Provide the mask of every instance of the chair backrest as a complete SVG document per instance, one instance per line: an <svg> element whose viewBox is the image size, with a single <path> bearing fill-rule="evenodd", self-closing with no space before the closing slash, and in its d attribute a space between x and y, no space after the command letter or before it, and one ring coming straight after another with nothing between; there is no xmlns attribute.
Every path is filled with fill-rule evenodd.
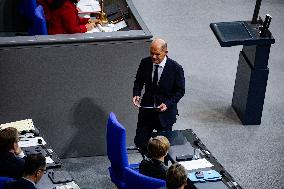
<svg viewBox="0 0 284 189"><path fill-rule="evenodd" d="M33 19L34 15L34 12L37 7L37 3L36 0L21 0L19 3L19 11L21 15L26 17L28 19Z"/></svg>
<svg viewBox="0 0 284 189"><path fill-rule="evenodd" d="M47 26L44 13L43 7L40 5L35 9L34 13L34 17L33 22L29 31L30 35L48 35Z"/></svg>
<svg viewBox="0 0 284 189"><path fill-rule="evenodd" d="M125 168L126 188L129 189L158 189L158 188L166 186L166 181L159 179L147 176L144 175L128 167L125 167Z"/></svg>
<svg viewBox="0 0 284 189"><path fill-rule="evenodd" d="M111 167L109 168L112 181L117 185L120 185L125 179L123 172L125 167L129 166L128 162L128 158L126 146L126 131L124 127L118 122L116 117L114 113L111 112L109 116L108 122L107 125L107 151L108 159L109 159L111 163Z"/></svg>
<svg viewBox="0 0 284 189"><path fill-rule="evenodd" d="M14 180L13 178L5 177L0 177L0 189L3 189L4 187L4 185L6 182Z"/></svg>

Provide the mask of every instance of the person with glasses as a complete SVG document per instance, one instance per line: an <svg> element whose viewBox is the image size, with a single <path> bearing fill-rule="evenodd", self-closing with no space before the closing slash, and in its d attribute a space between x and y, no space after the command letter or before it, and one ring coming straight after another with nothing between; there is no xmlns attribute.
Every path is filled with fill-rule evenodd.
<svg viewBox="0 0 284 189"><path fill-rule="evenodd" d="M4 189L36 189L36 187L35 185L39 182L46 170L46 161L45 157L41 154L30 154L32 155L28 155L26 158L24 169L24 174L22 178L12 181L9 182L4 185Z"/></svg>
<svg viewBox="0 0 284 189"><path fill-rule="evenodd" d="M18 145L19 137L18 131L14 128L10 127L0 130L0 176L6 177L19 178L23 176L23 173L25 161L24 156L25 156L22 150Z"/></svg>

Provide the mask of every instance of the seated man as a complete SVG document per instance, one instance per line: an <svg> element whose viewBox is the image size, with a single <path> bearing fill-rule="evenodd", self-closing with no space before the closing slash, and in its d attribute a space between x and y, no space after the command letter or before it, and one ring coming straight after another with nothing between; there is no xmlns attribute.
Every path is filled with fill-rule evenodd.
<svg viewBox="0 0 284 189"><path fill-rule="evenodd" d="M21 149L18 144L19 139L19 135L17 130L15 128L9 127L0 131L0 176L6 177L19 178L23 176L23 172L25 160L23 159L24 155L23 151Z"/></svg>
<svg viewBox="0 0 284 189"><path fill-rule="evenodd" d="M28 156L27 157L25 162L24 171L24 176L21 178L17 180L8 182L4 187L4 189L36 189L35 184L37 184L40 180L43 174L44 174L46 163L45 157L41 154L33 154Z"/></svg>
<svg viewBox="0 0 284 189"><path fill-rule="evenodd" d="M180 164L176 163L172 165L168 168L166 179L166 183L167 189L184 189L187 184L187 174L186 169Z"/></svg>
<svg viewBox="0 0 284 189"><path fill-rule="evenodd" d="M170 147L170 144L167 138L163 136L157 136L155 137L150 139L147 147L148 153L151 158L147 158L143 160L140 164L139 168L139 172L145 175L152 177L161 179L166 180L166 177L167 167L164 163L164 159L167 154Z"/></svg>
<svg viewBox="0 0 284 189"><path fill-rule="evenodd" d="M178 163L175 163L170 166L167 172L166 179L166 187L162 187L158 189L195 189L194 183L188 179L187 178L187 171L185 168L185 167Z"/></svg>

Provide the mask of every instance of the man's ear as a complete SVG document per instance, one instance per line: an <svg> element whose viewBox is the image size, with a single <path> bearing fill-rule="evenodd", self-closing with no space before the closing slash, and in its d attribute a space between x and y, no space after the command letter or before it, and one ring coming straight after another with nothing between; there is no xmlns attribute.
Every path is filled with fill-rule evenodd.
<svg viewBox="0 0 284 189"><path fill-rule="evenodd" d="M40 171L41 170L37 169L34 175L37 177L40 175Z"/></svg>
<svg viewBox="0 0 284 189"><path fill-rule="evenodd" d="M18 147L18 142L14 142L13 145L13 150L16 150Z"/></svg>

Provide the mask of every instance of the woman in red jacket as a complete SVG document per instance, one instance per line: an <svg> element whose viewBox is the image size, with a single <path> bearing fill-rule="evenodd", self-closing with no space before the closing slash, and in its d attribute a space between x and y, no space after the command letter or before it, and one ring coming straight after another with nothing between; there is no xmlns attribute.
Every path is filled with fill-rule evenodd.
<svg viewBox="0 0 284 189"><path fill-rule="evenodd" d="M90 20L89 18L82 18L78 16L78 11L76 5L76 3L80 0L55 0L51 3L50 8L50 19L48 25L48 32L50 35L57 34L67 34L80 33L84 33L88 31L93 29L96 25L96 24L100 22L99 20L95 20L91 21Z"/></svg>

